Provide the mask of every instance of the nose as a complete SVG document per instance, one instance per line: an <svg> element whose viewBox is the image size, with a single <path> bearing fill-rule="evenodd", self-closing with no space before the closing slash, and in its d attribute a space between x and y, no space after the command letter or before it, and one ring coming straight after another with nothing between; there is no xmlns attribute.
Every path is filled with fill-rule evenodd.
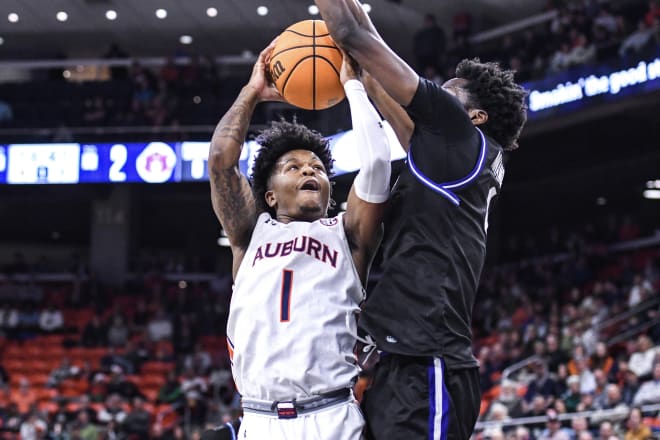
<svg viewBox="0 0 660 440"><path fill-rule="evenodd" d="M314 168L310 165L303 165L301 169L302 174L306 176L310 176L315 174L315 172Z"/></svg>

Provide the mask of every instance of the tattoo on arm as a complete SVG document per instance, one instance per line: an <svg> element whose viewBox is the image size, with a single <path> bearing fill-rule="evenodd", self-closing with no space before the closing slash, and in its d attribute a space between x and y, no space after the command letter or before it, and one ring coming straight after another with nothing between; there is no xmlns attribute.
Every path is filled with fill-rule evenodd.
<svg viewBox="0 0 660 440"><path fill-rule="evenodd" d="M238 167L242 146L248 131L250 119L256 103L256 97L244 89L232 106L223 117L216 128L212 139L210 155L208 164L214 210L233 246L247 246L252 228L256 220L256 206L252 192L246 177L242 175Z"/></svg>

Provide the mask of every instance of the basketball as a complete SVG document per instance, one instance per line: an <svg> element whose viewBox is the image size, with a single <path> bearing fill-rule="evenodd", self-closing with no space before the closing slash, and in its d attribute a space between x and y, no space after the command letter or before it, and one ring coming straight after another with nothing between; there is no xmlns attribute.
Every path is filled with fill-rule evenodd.
<svg viewBox="0 0 660 440"><path fill-rule="evenodd" d="M333 106L342 101L345 95L340 79L340 72L342 61L342 54L331 37L324 22L320 20L304 20L290 26L282 32L273 51L269 65L270 73L276 87L285 100L292 105L308 110L322 110Z"/></svg>

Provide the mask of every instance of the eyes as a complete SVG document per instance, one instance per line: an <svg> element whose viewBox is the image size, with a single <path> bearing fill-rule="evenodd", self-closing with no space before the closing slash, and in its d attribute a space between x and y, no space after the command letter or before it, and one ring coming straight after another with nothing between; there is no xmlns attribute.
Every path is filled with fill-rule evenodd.
<svg viewBox="0 0 660 440"><path fill-rule="evenodd" d="M285 171L297 171L301 169L301 166L297 164L290 164L286 166ZM325 168L320 164L314 164L310 166L316 171L325 173Z"/></svg>

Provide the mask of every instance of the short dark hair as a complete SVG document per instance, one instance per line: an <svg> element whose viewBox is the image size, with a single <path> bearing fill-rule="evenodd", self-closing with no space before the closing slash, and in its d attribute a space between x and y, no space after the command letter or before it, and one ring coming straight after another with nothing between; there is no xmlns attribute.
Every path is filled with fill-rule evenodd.
<svg viewBox="0 0 660 440"><path fill-rule="evenodd" d="M514 82L514 71L502 69L497 62L481 62L478 58L462 60L456 67L456 77L465 79L469 83L464 87L475 101L474 106L485 110L489 117L483 128L486 133L502 145L505 150L513 150L519 147L517 141L527 117L525 100L528 92L522 87Z"/></svg>
<svg viewBox="0 0 660 440"><path fill-rule="evenodd" d="M319 133L295 121L291 122L282 119L272 122L270 127L261 131L255 141L262 146L256 156L252 170L251 178L252 188L257 204L257 209L261 212L269 212L273 217L277 213L265 203L265 194L268 190L269 181L278 159L289 151L300 149L311 151L321 160L329 177L333 176L332 169L333 161L328 141Z"/></svg>

